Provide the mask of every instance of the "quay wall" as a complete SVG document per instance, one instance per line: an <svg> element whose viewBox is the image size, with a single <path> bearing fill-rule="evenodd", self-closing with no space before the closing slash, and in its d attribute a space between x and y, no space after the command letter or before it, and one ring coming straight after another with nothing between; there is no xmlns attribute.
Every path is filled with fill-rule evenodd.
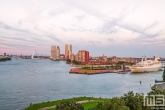
<svg viewBox="0 0 165 110"><path fill-rule="evenodd" d="M114 73L127 72L131 70L128 69L124 70L124 71L120 69L116 70L84 70L81 68L71 68L69 72L69 73L82 74L86 74L90 75L95 74L110 73Z"/></svg>

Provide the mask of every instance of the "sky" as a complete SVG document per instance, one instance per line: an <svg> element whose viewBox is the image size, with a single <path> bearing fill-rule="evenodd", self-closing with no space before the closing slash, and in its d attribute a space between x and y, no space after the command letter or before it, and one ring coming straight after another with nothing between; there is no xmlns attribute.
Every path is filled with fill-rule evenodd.
<svg viewBox="0 0 165 110"><path fill-rule="evenodd" d="M72 44L73 52L75 54L80 50L85 50L89 51L91 56L96 56L105 55L109 56L130 57L140 57L144 55L151 57L155 55L165 58L165 4L165 0L0 0L0 54L6 53L9 54L26 55L30 55L36 50L38 54L46 55L50 55L50 49L51 45L55 45L60 47L61 54L65 53L64 52L65 44Z"/></svg>

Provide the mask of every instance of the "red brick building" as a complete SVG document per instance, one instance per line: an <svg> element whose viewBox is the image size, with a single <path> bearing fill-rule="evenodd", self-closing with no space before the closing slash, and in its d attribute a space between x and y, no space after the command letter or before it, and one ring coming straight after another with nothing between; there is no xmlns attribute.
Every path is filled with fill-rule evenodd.
<svg viewBox="0 0 165 110"><path fill-rule="evenodd" d="M78 62L80 62L84 64L87 64L89 61L89 52L85 50L80 50L78 53Z"/></svg>
<svg viewBox="0 0 165 110"><path fill-rule="evenodd" d="M64 54L60 54L60 59L63 60L65 59L65 55Z"/></svg>

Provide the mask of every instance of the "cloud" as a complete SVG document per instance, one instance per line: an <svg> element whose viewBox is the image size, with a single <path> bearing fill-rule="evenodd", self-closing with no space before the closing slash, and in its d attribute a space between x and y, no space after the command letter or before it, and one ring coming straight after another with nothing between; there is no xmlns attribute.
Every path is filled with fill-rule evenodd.
<svg viewBox="0 0 165 110"><path fill-rule="evenodd" d="M61 41L61 40L54 36L57 36L55 35L47 35L47 37L59 43L65 44Z"/></svg>
<svg viewBox="0 0 165 110"><path fill-rule="evenodd" d="M156 21L151 24L147 26L142 30L145 31L146 31L159 25L160 23L157 21Z"/></svg>
<svg viewBox="0 0 165 110"><path fill-rule="evenodd" d="M0 28L2 28L8 30L20 32L23 33L34 34L36 34L29 31L22 29L15 28L4 23L0 21Z"/></svg>
<svg viewBox="0 0 165 110"><path fill-rule="evenodd" d="M18 22L19 26L20 27L23 23L27 23L32 24L37 23L42 19L44 18L42 15L43 10L38 10L34 12L27 15L27 17L21 19L20 18Z"/></svg>
<svg viewBox="0 0 165 110"><path fill-rule="evenodd" d="M19 48L26 49L30 49L34 46L30 46L26 44L22 44L8 43L8 44L1 42L0 45L2 45L12 48Z"/></svg>
<svg viewBox="0 0 165 110"><path fill-rule="evenodd" d="M67 12L68 9L64 7L60 7L49 11L48 14L52 17L62 14Z"/></svg>
<svg viewBox="0 0 165 110"><path fill-rule="evenodd" d="M35 43L36 41L29 40L22 38L20 38L16 37L18 38L6 37L0 36L1 38L8 39L16 40L26 42L31 42Z"/></svg>
<svg viewBox="0 0 165 110"><path fill-rule="evenodd" d="M115 40L112 38L108 39L110 42L114 42Z"/></svg>
<svg viewBox="0 0 165 110"><path fill-rule="evenodd" d="M97 11L91 8L90 8L86 5L81 4L81 6L79 3L71 1L72 0L67 0L69 1L64 1L75 8L77 8L77 9L82 11L88 14L103 20L104 22L103 27L101 28L86 30L83 31L88 31L93 32L97 31L101 34L108 34L117 33L119 29L119 28L116 27L120 27L127 30L141 34L145 36L145 37L149 37L151 38L156 37L161 34L159 33L161 32L157 32L153 34L147 33L146 30L148 30L158 25L159 23L157 21L152 24L149 25L143 29L143 28L136 24L135 26L135 24L131 24L123 21L123 19L130 13L128 12L132 12L139 6L137 5L132 9L129 11L125 12L126 7L125 9L124 7L121 11L121 12L117 18L110 17L103 13L97 10ZM84 17L85 16L80 17L80 19Z"/></svg>
<svg viewBox="0 0 165 110"><path fill-rule="evenodd" d="M66 32L68 31L66 28L62 27L61 28L62 30Z"/></svg>
<svg viewBox="0 0 165 110"><path fill-rule="evenodd" d="M154 41L155 42L160 41L160 38L157 38L162 35L163 35L163 30L156 32L152 34L143 33L142 31L141 35L140 33L138 37L130 40L132 42L137 42L141 43L142 42L149 43L150 41L150 44L152 40L152 43ZM152 45L153 44L151 44L151 45Z"/></svg>
<svg viewBox="0 0 165 110"><path fill-rule="evenodd" d="M103 27L98 29L98 32L101 34L108 34L117 33L119 29L117 26L116 21L112 22L114 21L104 21Z"/></svg>
<svg viewBox="0 0 165 110"><path fill-rule="evenodd" d="M82 21L85 17L85 15L83 14L81 15L79 15L74 18L78 19L81 23Z"/></svg>
<svg viewBox="0 0 165 110"><path fill-rule="evenodd" d="M95 45L93 41L88 41L93 45Z"/></svg>
<svg viewBox="0 0 165 110"><path fill-rule="evenodd" d="M15 46L19 48L19 45L23 47L27 45L28 48L32 48L34 46L39 47L50 48L50 45L59 44L57 45L62 46L66 43L72 42L74 48L75 47L82 45L82 50L85 45L86 48L90 47L92 49L89 51L96 51L96 53L100 54L95 47L98 46L103 48L108 45L113 45L114 51L118 50L121 46L127 45L128 48L131 44L130 50L134 50L132 46L137 47L141 46L139 50L144 49L143 46L147 46L153 48L158 48L161 46L163 47L165 40L163 39L164 35L165 22L164 21L165 17L163 13L165 9L162 1L156 2L150 1L150 5L145 1L123 1L119 0L119 2L115 1L109 1L105 0L101 1L85 1L63 0L58 0L53 2L47 1L37 1L38 5L32 6L31 2L28 1L20 6L20 1L11 4L11 7L4 8L0 2L0 10L6 10L4 11L0 11L1 18L0 23L0 35L1 41L4 45L8 45L8 41L10 41L12 45L9 46L17 45ZM11 17L12 15L12 19L8 19ZM116 46L120 45L120 47ZM44 48L40 48L41 50ZM16 7L18 8L11 8ZM8 2L5 3L8 4Z"/></svg>

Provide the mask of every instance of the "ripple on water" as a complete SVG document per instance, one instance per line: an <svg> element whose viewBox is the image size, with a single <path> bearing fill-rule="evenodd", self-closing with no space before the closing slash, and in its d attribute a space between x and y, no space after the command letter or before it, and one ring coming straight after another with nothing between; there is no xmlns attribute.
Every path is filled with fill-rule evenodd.
<svg viewBox="0 0 165 110"><path fill-rule="evenodd" d="M142 92L146 93L150 91L150 84L154 85L154 79L162 78L162 71L154 73L144 74L130 74L132 73L124 74L120 74L112 73L93 75L87 75L69 74L70 65L68 65L64 62L57 62L49 60L25 60L21 59L17 60L13 59L12 61L4 62L0 63L0 71L1 69L0 76L0 106L1 110L21 110L28 106L31 103L45 102L49 100L57 100L61 99L81 96L104 97L109 97L120 96L124 94L125 92L129 91ZM142 84L139 83L140 80L142 80Z"/></svg>

